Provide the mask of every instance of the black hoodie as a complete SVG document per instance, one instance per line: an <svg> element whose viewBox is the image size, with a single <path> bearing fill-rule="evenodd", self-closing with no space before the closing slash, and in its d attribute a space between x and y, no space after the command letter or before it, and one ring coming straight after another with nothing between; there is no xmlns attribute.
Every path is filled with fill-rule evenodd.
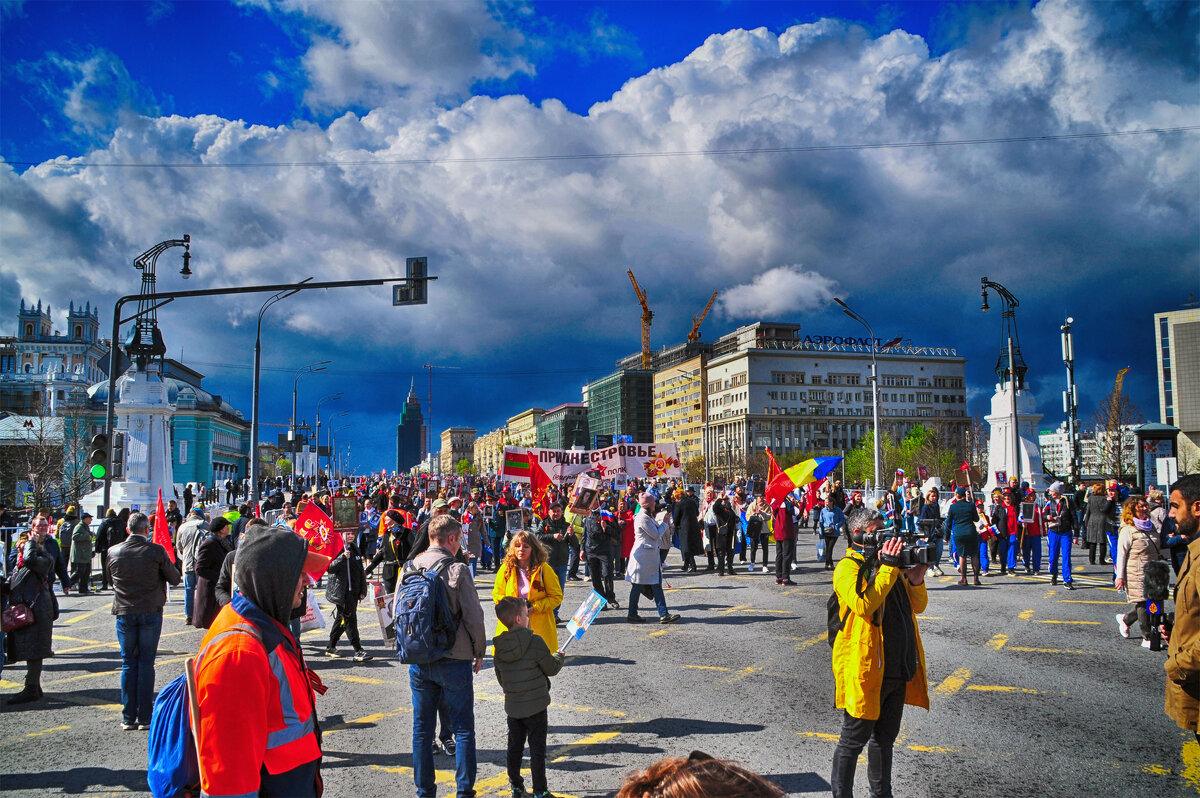
<svg viewBox="0 0 1200 798"><path fill-rule="evenodd" d="M288 528L266 530L243 541L237 552L234 567L234 578L240 592L268 615L286 627L292 615L294 597L308 550L308 542Z"/></svg>

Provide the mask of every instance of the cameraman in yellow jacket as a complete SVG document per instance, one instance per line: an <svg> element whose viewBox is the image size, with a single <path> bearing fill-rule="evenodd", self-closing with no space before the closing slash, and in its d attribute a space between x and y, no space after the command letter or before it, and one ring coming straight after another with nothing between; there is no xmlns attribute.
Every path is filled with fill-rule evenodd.
<svg viewBox="0 0 1200 798"><path fill-rule="evenodd" d="M868 750L868 777L872 796L891 796L892 753L905 704L929 708L924 652L915 616L925 610L928 598L925 583L925 564L902 569L899 557L904 543L898 538L891 538L879 545L879 535L886 523L878 510L868 509L849 515L848 525L853 531L846 556L837 564L833 580L842 626L834 642L832 660L836 684L836 706L844 710L843 725L833 758L831 781L833 798L849 798L852 794L857 759L864 745ZM904 589L893 590L900 583Z"/></svg>

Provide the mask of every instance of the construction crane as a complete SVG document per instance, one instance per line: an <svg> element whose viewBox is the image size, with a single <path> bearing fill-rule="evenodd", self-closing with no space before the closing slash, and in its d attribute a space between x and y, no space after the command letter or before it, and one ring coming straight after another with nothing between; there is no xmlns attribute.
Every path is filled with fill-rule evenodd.
<svg viewBox="0 0 1200 798"><path fill-rule="evenodd" d="M651 366L650 331L653 315L649 308L646 296L637 281L632 270L627 270L628 275L642 307L642 369L649 370Z"/></svg>
<svg viewBox="0 0 1200 798"><path fill-rule="evenodd" d="M691 330L687 336L687 342L697 342L700 338L699 328L713 305L718 295L719 291L714 291L702 313L698 316L693 316L693 324Z"/></svg>
<svg viewBox="0 0 1200 798"><path fill-rule="evenodd" d="M1119 396L1122 390L1123 382L1125 375L1132 367L1127 367L1119 370L1115 381L1114 392L1114 396Z"/></svg>

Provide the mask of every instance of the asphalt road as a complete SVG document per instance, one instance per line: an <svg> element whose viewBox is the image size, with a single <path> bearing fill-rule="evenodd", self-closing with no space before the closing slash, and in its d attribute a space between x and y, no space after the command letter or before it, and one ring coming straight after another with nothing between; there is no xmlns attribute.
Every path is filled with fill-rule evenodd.
<svg viewBox="0 0 1200 798"><path fill-rule="evenodd" d="M895 759L894 784L898 796L1174 796L1200 793L1200 744L1163 715L1163 654L1118 637L1114 614L1122 608L1101 567L1083 567L1075 592L1051 587L1045 578L989 578L981 588L955 586L956 576L930 577L930 605L920 621L932 691L932 711L907 708ZM604 612L583 640L571 645L566 668L553 682L549 743L549 783L559 796L612 796L628 771L696 749L742 761L793 795L827 794L831 755L842 715L834 708L830 650L823 636L831 575L806 561L794 587L777 587L771 577L741 570L736 577L679 573L677 551L668 562L668 604L684 617L677 625L627 625L623 611ZM11 795L72 795L145 794L146 733L120 731L119 658L108 596L65 599L43 681L46 700L0 713L0 790ZM363 603L360 626L374 662L324 659L322 631L303 636L310 662L331 689L318 703L324 735L324 773L328 797L414 795L411 773L411 705L406 673L383 643L374 610ZM479 795L508 795L502 697L488 660L476 680ZM196 650L201 633L182 624L182 592L173 591L157 660L160 687L181 672L182 660ZM453 792L453 760L438 756L442 795ZM24 665L5 669L0 694L18 691ZM587 583L569 583L564 604L573 611L588 593ZM490 625L490 573L478 579ZM857 794L866 795L865 764L858 771ZM805 538L801 552L811 557L812 547Z"/></svg>

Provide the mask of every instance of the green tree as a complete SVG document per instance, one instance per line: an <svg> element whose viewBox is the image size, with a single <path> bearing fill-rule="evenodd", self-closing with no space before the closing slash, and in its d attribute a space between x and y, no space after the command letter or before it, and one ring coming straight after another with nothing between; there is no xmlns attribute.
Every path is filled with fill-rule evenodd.
<svg viewBox="0 0 1200 798"><path fill-rule="evenodd" d="M468 459L464 458L455 463L455 472L461 475L474 474L474 468L471 462Z"/></svg>
<svg viewBox="0 0 1200 798"><path fill-rule="evenodd" d="M292 464L287 458L281 458L275 463L281 475L290 475L292 472Z"/></svg>

